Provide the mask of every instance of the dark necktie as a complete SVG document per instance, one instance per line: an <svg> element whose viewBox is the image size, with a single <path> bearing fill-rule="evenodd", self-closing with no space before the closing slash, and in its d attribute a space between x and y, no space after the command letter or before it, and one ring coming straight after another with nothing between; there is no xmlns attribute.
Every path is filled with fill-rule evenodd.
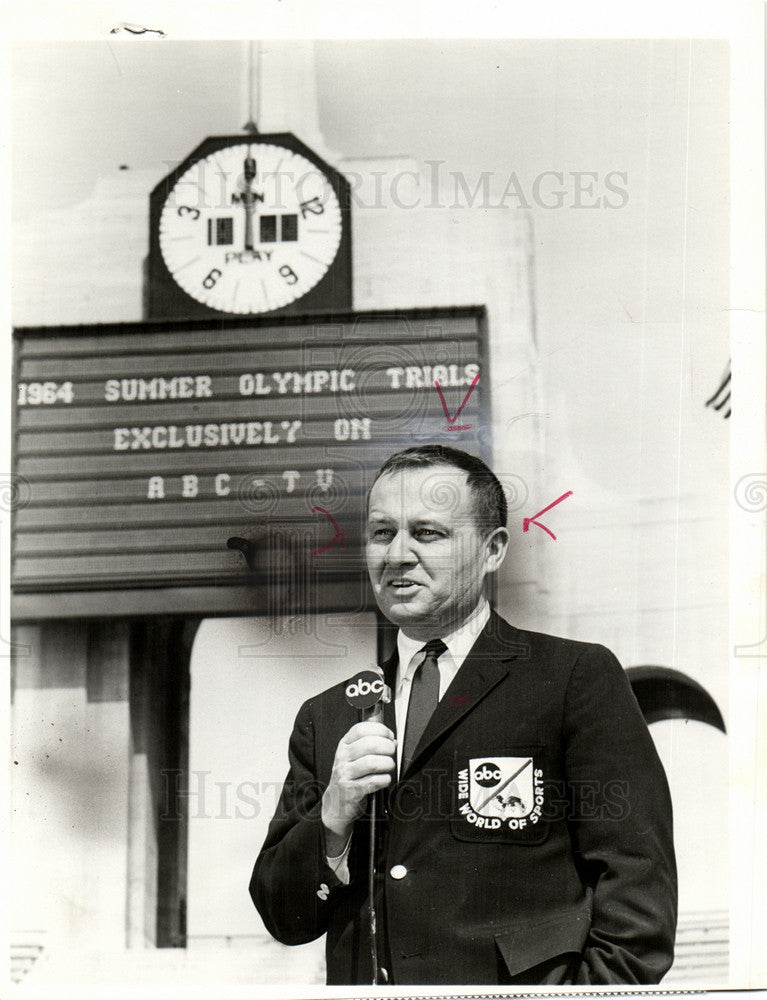
<svg viewBox="0 0 767 1000"><path fill-rule="evenodd" d="M448 648L441 639L432 639L419 651L426 654L417 668L412 682L406 721L401 770L403 773L411 762L420 739L432 714L438 703L440 682L438 658Z"/></svg>

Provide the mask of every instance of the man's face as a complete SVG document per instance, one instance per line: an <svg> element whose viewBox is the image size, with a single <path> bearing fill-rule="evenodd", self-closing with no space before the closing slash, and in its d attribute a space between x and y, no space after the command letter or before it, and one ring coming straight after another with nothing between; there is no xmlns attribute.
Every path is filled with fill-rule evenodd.
<svg viewBox="0 0 767 1000"><path fill-rule="evenodd" d="M377 602L384 615L412 638L424 641L449 631L463 622L478 605L486 573L497 568L505 553L507 534L502 528L483 539L475 523L471 493L465 472L447 464L385 474L374 484L370 495L366 552L367 565Z"/></svg>

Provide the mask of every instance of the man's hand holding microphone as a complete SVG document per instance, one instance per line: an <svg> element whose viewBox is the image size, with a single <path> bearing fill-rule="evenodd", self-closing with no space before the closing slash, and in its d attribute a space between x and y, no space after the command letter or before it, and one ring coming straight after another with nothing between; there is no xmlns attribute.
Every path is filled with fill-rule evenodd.
<svg viewBox="0 0 767 1000"><path fill-rule="evenodd" d="M339 856L345 850L354 823L365 811L368 796L389 786L396 767L396 740L393 733L382 721L382 703L388 700L388 691L377 671L363 671L348 682L345 693L348 703L359 710L363 720L354 724L341 739L337 747L329 783L323 795L321 816L325 831L327 856Z"/></svg>

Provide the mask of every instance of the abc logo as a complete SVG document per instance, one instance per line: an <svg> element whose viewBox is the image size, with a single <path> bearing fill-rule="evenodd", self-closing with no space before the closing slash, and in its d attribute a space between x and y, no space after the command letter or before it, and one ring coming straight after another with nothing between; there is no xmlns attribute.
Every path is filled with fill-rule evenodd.
<svg viewBox="0 0 767 1000"><path fill-rule="evenodd" d="M365 697L373 692L379 694L383 692L383 683L380 678L370 682L364 679L358 678L347 686L345 692L347 698Z"/></svg>
<svg viewBox="0 0 767 1000"><path fill-rule="evenodd" d="M474 780L481 786L487 788L491 787L499 783L501 779L501 772L497 765L492 762L484 762L474 771Z"/></svg>
<svg viewBox="0 0 767 1000"><path fill-rule="evenodd" d="M369 709L382 700L385 688L383 680L378 673L371 670L362 671L348 682L345 687L345 695L348 704L359 710Z"/></svg>

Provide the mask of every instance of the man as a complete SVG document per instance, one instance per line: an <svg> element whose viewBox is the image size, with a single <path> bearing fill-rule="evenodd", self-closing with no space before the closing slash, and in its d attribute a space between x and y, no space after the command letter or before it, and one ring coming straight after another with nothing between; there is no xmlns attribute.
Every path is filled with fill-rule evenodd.
<svg viewBox="0 0 767 1000"><path fill-rule="evenodd" d="M394 696L381 722L359 722L341 683L305 703L299 711L289 747L290 771L251 880L251 895L270 933L287 945L308 942L325 932L328 984L371 983L368 935L368 812L372 794L380 801L376 892L379 981L395 984L657 984L672 962L676 914L676 879L670 801L663 769L622 667L605 647L515 629L491 610L484 595L485 578L499 569L508 547L505 496L498 480L481 460L450 447L428 445L396 454L382 466L369 494L366 556L374 593L383 614L399 628L396 653L382 668Z"/></svg>

